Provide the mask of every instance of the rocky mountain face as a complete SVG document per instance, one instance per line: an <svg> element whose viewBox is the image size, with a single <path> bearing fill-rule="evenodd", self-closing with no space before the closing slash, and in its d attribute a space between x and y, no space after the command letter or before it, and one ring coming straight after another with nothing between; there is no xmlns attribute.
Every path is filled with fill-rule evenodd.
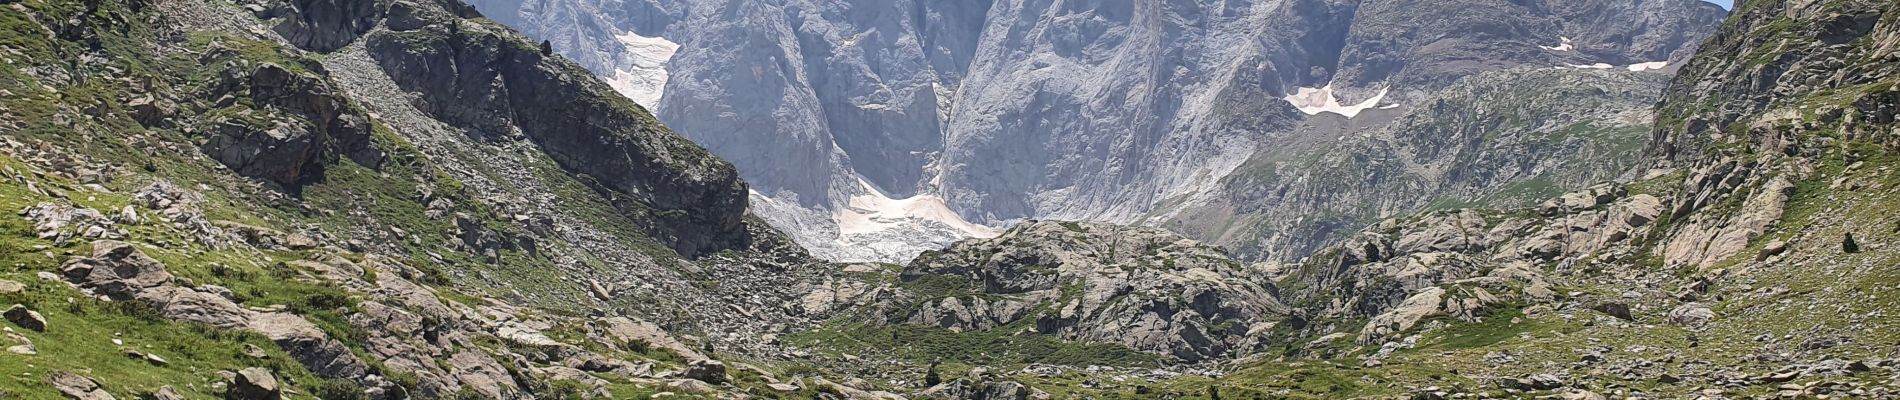
<svg viewBox="0 0 1900 400"><path fill-rule="evenodd" d="M828 2L497 0L476 3L484 12L542 39L604 77L620 76L644 48L628 38L662 38L680 46L663 65L668 77L655 109L662 121L735 163L762 196L784 204L763 216L824 257L897 262L960 237L995 235L992 227L1032 218L1135 222L1188 196L1207 196L1256 154L1315 139L1298 132L1311 113L1357 114L1362 109L1417 106L1466 75L1523 66L1662 70L1685 57L1723 14L1719 7L1696 1L1513 2L1293 1L1204 2L896 1ZM852 203L904 199L934 204L907 210L870 209ZM889 252L859 250L891 242L903 243Z"/></svg>
<svg viewBox="0 0 1900 400"><path fill-rule="evenodd" d="M1652 116L1667 76L1649 71L1516 69L1474 75L1431 97L1428 104L1397 111L1372 110L1358 118L1313 118L1296 130L1287 146L1259 150L1213 191L1176 200L1173 206L1145 217L1181 232L1232 248L1243 258L1292 262L1380 220L1424 210L1469 207L1509 208L1526 206L1563 193L1568 188L1580 188L1626 175L1643 173L1640 156Z"/></svg>

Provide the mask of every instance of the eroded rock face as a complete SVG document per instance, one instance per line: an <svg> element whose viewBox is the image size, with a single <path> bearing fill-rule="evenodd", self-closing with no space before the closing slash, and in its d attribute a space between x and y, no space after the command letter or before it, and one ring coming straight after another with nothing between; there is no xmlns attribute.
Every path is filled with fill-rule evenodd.
<svg viewBox="0 0 1900 400"><path fill-rule="evenodd" d="M221 68L217 82L202 95L221 100L216 106L229 110L236 115L206 119L199 128L209 137L200 148L209 156L242 175L265 180L295 192L303 184L321 177L324 163L346 157L359 164L373 168L380 166L381 154L372 144L372 128L367 113L347 101L323 75L321 67L310 65L288 66L268 63L257 65L235 61L243 58L236 50L219 48L200 58L201 62ZM249 98L251 109L245 110L231 104L240 96Z"/></svg>
<svg viewBox="0 0 1900 400"><path fill-rule="evenodd" d="M904 270L899 287L907 289L881 307L903 311L907 303L918 304L907 314L889 316L891 322L931 325L961 331L992 330L1024 320L1034 321L1033 332L1070 340L1113 343L1191 361L1221 357L1254 344L1245 337L1251 328L1277 320L1281 312L1271 284L1214 249L1160 230L1087 223L1037 222L1017 227L997 238L961 242L944 251L926 253Z"/></svg>
<svg viewBox="0 0 1900 400"><path fill-rule="evenodd" d="M485 140L511 140L521 137L538 145L563 169L586 177L598 185L592 189L627 198L621 209L637 220L654 221L648 233L687 256L746 246L751 242L743 224L748 189L731 166L673 134L642 109L596 80L577 78L586 72L567 60L547 57L514 33L488 23L419 10L415 15L419 26L407 26L408 30L375 32L365 39L368 50L397 84L431 99L418 107Z"/></svg>

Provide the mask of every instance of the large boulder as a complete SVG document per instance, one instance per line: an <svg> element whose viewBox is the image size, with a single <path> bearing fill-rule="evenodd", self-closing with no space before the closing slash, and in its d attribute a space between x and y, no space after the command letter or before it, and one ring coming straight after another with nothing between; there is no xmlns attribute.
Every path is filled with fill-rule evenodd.
<svg viewBox="0 0 1900 400"><path fill-rule="evenodd" d="M728 381L727 376L727 369L724 363L716 360L702 359L690 363L687 368L683 376L686 378L702 381L713 384L722 384Z"/></svg>
<svg viewBox="0 0 1900 400"><path fill-rule="evenodd" d="M66 398L74 400L112 400L116 398L106 391L93 379L70 372L62 371L54 371L46 375L46 382L52 386L56 391Z"/></svg>
<svg viewBox="0 0 1900 400"><path fill-rule="evenodd" d="M268 370L256 367L242 369L237 372L234 381L227 391L226 398L232 400L278 400L283 398L283 392L275 376Z"/></svg>
<svg viewBox="0 0 1900 400"><path fill-rule="evenodd" d="M167 284L172 280L172 276L161 263L145 254L129 243L110 240L101 240L93 243L92 257L71 259L62 268L63 275L69 280L83 288L93 289L99 293L122 300L147 289Z"/></svg>
<svg viewBox="0 0 1900 400"><path fill-rule="evenodd" d="M1690 302L1679 306L1673 309L1666 315L1666 319L1672 323L1685 326L1696 327L1702 326L1715 319L1715 314L1710 307L1704 304L1696 302Z"/></svg>
<svg viewBox="0 0 1900 400"><path fill-rule="evenodd" d="M38 312L31 310L20 304L15 304L4 311L4 317L9 321L24 328L38 332L44 332L47 328L45 319Z"/></svg>

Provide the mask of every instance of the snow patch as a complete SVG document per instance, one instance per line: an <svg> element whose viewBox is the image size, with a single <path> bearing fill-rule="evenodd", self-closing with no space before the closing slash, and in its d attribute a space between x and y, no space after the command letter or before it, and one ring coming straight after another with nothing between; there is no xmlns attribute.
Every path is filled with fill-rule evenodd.
<svg viewBox="0 0 1900 400"><path fill-rule="evenodd" d="M853 196L848 202L848 206L833 213L841 235L871 234L891 230L912 230L918 222L935 223L950 227L970 237L985 238L997 236L1000 232L994 228L970 223L949 208L941 198L933 195L919 195L904 199L891 199L872 185L860 178L858 182L868 194Z"/></svg>
<svg viewBox="0 0 1900 400"><path fill-rule="evenodd" d="M1297 88L1297 92L1282 98L1305 114L1312 115L1329 112L1352 118L1365 110L1376 108L1389 91L1382 88L1377 95L1363 102L1353 105L1342 105L1335 96L1331 84L1325 87L1317 89L1301 87Z"/></svg>
<svg viewBox="0 0 1900 400"><path fill-rule="evenodd" d="M1538 46L1541 48L1546 50L1563 52L1574 51L1574 47L1571 39L1567 37L1560 37L1560 44L1557 46Z"/></svg>
<svg viewBox="0 0 1900 400"><path fill-rule="evenodd" d="M1658 61L1656 62L1651 62L1635 64L1627 66L1627 70L1638 72L1656 70L1661 70L1665 68L1670 64L1666 61Z"/></svg>
<svg viewBox="0 0 1900 400"><path fill-rule="evenodd" d="M1669 63L1666 61L1658 61L1656 62L1650 62L1634 64L1621 67L1630 71L1640 72L1647 71L1659 71L1668 67ZM1564 69L1568 68L1581 69L1609 69L1618 68L1617 66L1606 63L1596 63L1587 65L1577 64L1555 67L1557 69Z"/></svg>
<svg viewBox="0 0 1900 400"><path fill-rule="evenodd" d="M626 48L629 62L621 67L616 67L611 76L607 78L608 83L618 92L637 103L649 109L655 108L664 94L664 89L670 74L665 69L666 63L680 49L678 44L661 37L647 37L631 32L627 32L615 37Z"/></svg>

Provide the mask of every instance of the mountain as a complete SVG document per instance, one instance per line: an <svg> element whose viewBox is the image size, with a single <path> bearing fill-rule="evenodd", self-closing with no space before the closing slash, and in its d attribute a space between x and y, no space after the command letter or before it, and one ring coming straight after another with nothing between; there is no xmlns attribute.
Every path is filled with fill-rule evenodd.
<svg viewBox="0 0 1900 400"><path fill-rule="evenodd" d="M1232 277L1202 273L1211 288L1269 280L1265 312L1246 315L1246 333L1216 329L1174 333L1180 337L1216 331L1213 337L1258 345L1214 372L1188 370L1185 375L1154 375L1109 352L1096 351L1098 366L1033 365L1016 373L972 370L926 392L974 397L1023 388L1058 398L1244 397L1285 398L1578 398L1884 397L1897 392L1887 378L1898 365L1889 348L1896 322L1886 311L1896 299L1881 289L1895 283L1890 243L1896 236L1892 144L1900 45L1900 6L1887 2L1845 0L1817 2L1754 1L1742 5L1663 92L1645 148L1654 170L1556 196L1527 208L1453 208L1391 217L1322 247L1302 263L1259 263ZM1013 288L1042 275L1093 283L1083 256L1031 257L1051 248L1088 248L1055 225L1037 222L1001 239L1010 243L972 241L921 258L905 269L897 287L953 277L985 283L974 298L1020 310L1019 301L1048 298ZM1412 110L1410 120L1481 122L1522 105L1596 111L1533 98L1503 106ZM1197 305L1175 315L1209 315L1184 290L1174 304ZM1454 123L1433 130L1456 144L1468 139ZM1079 226L1071 232L1111 238L1110 226ZM948 355L978 360L997 351L971 345L973 351ZM1181 250L1158 250L1113 258L1130 262ZM1004 324L974 336L1032 330ZM1523 72L1509 78L1548 83L1552 77ZM1486 89L1502 99L1524 84ZM962 270L937 267L945 259L965 259ZM940 352L900 353L899 357L944 357ZM1038 311L1067 308L1059 296ZM1036 325L1039 335L1074 335ZM1173 271L1219 270L1190 264ZM942 301L936 309L971 303ZM903 333L929 343L935 336ZM1488 129L1503 137L1524 133Z"/></svg>
<svg viewBox="0 0 1900 400"><path fill-rule="evenodd" d="M769 27L785 15L832 16L943 33L941 21L982 21L985 34L970 42L892 38L979 61L988 41L1043 44L1052 52L993 64L991 85L1115 80L1074 71L1134 66L1127 33L1248 15L1290 3L1223 3L1219 13L1186 13L1188 4L990 4L978 15L969 3L890 9L926 22L827 4L735 2L713 9L663 1L541 7L537 17L595 21L564 32L635 28L627 79L599 75L599 59L559 55L565 45L512 30L531 14L486 18L472 6L449 0L120 1L22 0L0 4L0 183L0 249L0 397L36 399L776 398L1563 398L1894 397L1895 388L1895 211L1895 113L1900 97L1900 5L1880 0L1754 0L1741 5L1688 57L1666 28L1592 38L1582 27L1522 66L1458 56L1509 41L1425 40L1402 32L1501 32L1435 25L1427 15L1505 28L1529 15L1668 22L1679 16L1636 3L1469 5L1480 17L1397 11L1382 4L1330 3L1374 20L1415 21L1384 34L1369 24L1341 34L1341 43L1389 43L1414 61L1396 69L1355 61L1287 98L1263 97L1253 105L1278 108L1248 137L1231 173L1206 177L1202 189L1126 217L1155 227L951 212L970 200L952 192L894 191L854 170L845 209L822 209L753 189L748 172L667 126L668 100L707 94L705 106L727 107L718 86L745 78L650 67L662 53L734 56L693 40L757 43L783 35L686 37L673 30L738 19ZM986 233L895 263L824 261L772 226L775 217L837 224L841 214L868 228L858 240L919 239L854 251L882 258L982 230ZM731 58L760 77L814 76L805 60ZM669 82L654 116L629 87L658 78ZM1375 91L1342 83L1370 75L1419 87ZM1620 68L1537 65L1585 55ZM1063 122L1108 111L1079 107L1035 121ZM1017 100L1055 111L1067 97L1044 93ZM1042 60L1068 76L1008 69ZM1370 53L1342 44L1339 59L1376 60ZM1676 56L1662 71L1625 61ZM795 38L829 19L782 25ZM730 117L802 118L732 108ZM1212 223L1226 215L1272 234ZM1017 221L1000 230L967 222Z"/></svg>
<svg viewBox="0 0 1900 400"><path fill-rule="evenodd" d="M556 49L610 80L643 67L645 41L664 40L679 47L664 64L665 83L638 93L665 92L653 107L663 122L734 163L760 195L761 215L824 258L897 262L962 237L993 237L998 228L1031 218L1133 223L1189 197L1211 196L1259 154L1318 139L1299 127L1334 114L1382 119L1386 108L1410 110L1470 74L1521 67L1665 69L1684 59L1724 14L1717 6L1690 0L1549 2L1463 1L1244 1L1240 2L862 1L835 2L496 0L475 3L485 13L553 44ZM1221 231L1196 236L1228 246Z"/></svg>
<svg viewBox="0 0 1900 400"><path fill-rule="evenodd" d="M1297 128L1283 146L1259 150L1215 188L1194 196L1183 196L1143 219L1234 249L1242 258L1295 262L1369 224L1419 211L1466 207L1514 208L1531 205L1569 190L1619 178L1635 178L1647 172L1642 155L1652 115L1669 76L1648 71L1513 69L1473 75L1433 96L1428 103L1368 123L1340 118L1314 118Z"/></svg>

